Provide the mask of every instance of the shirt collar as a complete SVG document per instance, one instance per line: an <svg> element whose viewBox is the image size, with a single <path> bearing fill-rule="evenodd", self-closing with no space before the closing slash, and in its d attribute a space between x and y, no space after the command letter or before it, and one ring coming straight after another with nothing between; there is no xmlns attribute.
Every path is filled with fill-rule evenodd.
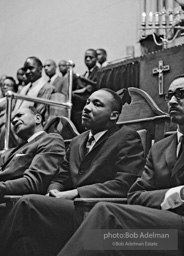
<svg viewBox="0 0 184 256"><path fill-rule="evenodd" d="M94 136L95 142L95 143L105 134L107 130L103 131L102 131L94 135L92 133L90 130L89 134L89 138L92 136Z"/></svg>
<svg viewBox="0 0 184 256"><path fill-rule="evenodd" d="M181 138L183 135L177 128L177 138L178 144L180 142Z"/></svg>
<svg viewBox="0 0 184 256"><path fill-rule="evenodd" d="M41 131L37 132L30 137L27 141L30 142L31 141L44 132L45 131Z"/></svg>
<svg viewBox="0 0 184 256"><path fill-rule="evenodd" d="M90 73L95 69L96 65L89 70L87 71L90 72Z"/></svg>

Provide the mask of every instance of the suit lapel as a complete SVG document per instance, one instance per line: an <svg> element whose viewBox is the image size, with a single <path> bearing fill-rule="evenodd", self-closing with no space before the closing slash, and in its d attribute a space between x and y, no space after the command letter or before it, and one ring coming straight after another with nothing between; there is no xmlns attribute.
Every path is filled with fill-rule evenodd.
<svg viewBox="0 0 184 256"><path fill-rule="evenodd" d="M86 154L86 158L85 155L85 149L88 136L89 132L89 131L87 132L85 137L84 137L82 141L81 139L80 147L79 151L80 151L81 158L85 160L89 154L90 156L91 154L92 153L105 141L113 134L118 130L119 130L119 126L118 125L114 125L113 127L109 129L106 133L103 134L100 138L95 144L91 150Z"/></svg>
<svg viewBox="0 0 184 256"><path fill-rule="evenodd" d="M178 160L177 160L175 165L172 171L172 176L176 175L180 169L184 166L184 151L183 151L180 156Z"/></svg>
<svg viewBox="0 0 184 256"><path fill-rule="evenodd" d="M52 85L55 86L56 86L59 79L58 75L53 82Z"/></svg>
<svg viewBox="0 0 184 256"><path fill-rule="evenodd" d="M87 132L84 132L81 136L78 146L80 158L83 159L85 155L85 150L87 139L88 139L89 131L85 131Z"/></svg>
<svg viewBox="0 0 184 256"><path fill-rule="evenodd" d="M3 165L2 164L2 169L4 169L5 165L6 167L8 163L12 160L15 155L22 152L24 148L26 148L31 144L38 140L39 138L45 134L45 132L42 133L35 138L29 142L25 142L21 144L17 147L11 150L9 153L7 158L5 158L5 161Z"/></svg>
<svg viewBox="0 0 184 256"><path fill-rule="evenodd" d="M173 169L175 165L177 160L176 155L177 141L177 137L175 133L173 136L172 134L169 142L169 145L166 150L166 161L171 172L173 172Z"/></svg>
<svg viewBox="0 0 184 256"><path fill-rule="evenodd" d="M118 130L119 130L119 129L118 125L113 126L111 129L109 129L105 134L104 133L102 137L100 137L100 139L96 142L94 146L89 153L93 151L94 150L105 141L113 134Z"/></svg>
<svg viewBox="0 0 184 256"><path fill-rule="evenodd" d="M92 80L98 69L97 65L92 71L92 73L91 71L88 77L88 79Z"/></svg>
<svg viewBox="0 0 184 256"><path fill-rule="evenodd" d="M175 176L178 172L184 165L184 152L182 152L182 153L178 159L177 159L176 155L177 145L177 134L175 133L176 134L172 135L170 143L166 152L166 160L170 169L171 169L171 177Z"/></svg>
<svg viewBox="0 0 184 256"><path fill-rule="evenodd" d="M9 152L7 157L5 156L3 160L5 160L2 162L4 162L1 167L1 169L5 169L3 168L8 165L8 164L13 158L20 150L21 148L22 150L22 148L26 143L27 145L27 142L23 142L25 143L22 143L18 146L15 148L14 148Z"/></svg>

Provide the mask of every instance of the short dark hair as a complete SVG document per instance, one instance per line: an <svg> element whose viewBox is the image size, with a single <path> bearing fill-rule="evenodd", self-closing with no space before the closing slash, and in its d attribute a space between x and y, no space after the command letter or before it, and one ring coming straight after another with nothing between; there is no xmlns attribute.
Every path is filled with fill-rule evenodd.
<svg viewBox="0 0 184 256"><path fill-rule="evenodd" d="M97 53L95 49L90 48L86 50L85 53L88 51L92 51L97 59Z"/></svg>
<svg viewBox="0 0 184 256"><path fill-rule="evenodd" d="M30 56L32 57L28 57L26 60L27 62L28 59L32 59L36 62L39 67L43 68L43 65L40 59L34 56Z"/></svg>
<svg viewBox="0 0 184 256"><path fill-rule="evenodd" d="M99 90L103 90L108 92L112 95L114 100L112 106L112 108L114 111L118 111L119 115L120 114L122 110L122 104L123 106L122 101L122 100L120 96L114 91L108 88L102 88Z"/></svg>
<svg viewBox="0 0 184 256"><path fill-rule="evenodd" d="M6 76L6 78L4 80L8 79L12 81L14 90L16 93L18 90L18 85L15 80L12 76Z"/></svg>
<svg viewBox="0 0 184 256"><path fill-rule="evenodd" d="M105 49L101 48L99 48L95 51L99 51L97 50L101 51L107 58L107 53Z"/></svg>

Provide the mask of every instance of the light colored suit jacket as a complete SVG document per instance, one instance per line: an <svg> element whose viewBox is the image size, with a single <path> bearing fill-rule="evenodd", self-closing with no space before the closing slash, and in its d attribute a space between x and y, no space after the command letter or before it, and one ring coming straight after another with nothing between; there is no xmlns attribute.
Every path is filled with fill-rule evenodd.
<svg viewBox="0 0 184 256"><path fill-rule="evenodd" d="M57 92L64 94L67 99L68 95L68 83L67 76L63 77L57 76L56 78L52 83L52 84L56 89Z"/></svg>

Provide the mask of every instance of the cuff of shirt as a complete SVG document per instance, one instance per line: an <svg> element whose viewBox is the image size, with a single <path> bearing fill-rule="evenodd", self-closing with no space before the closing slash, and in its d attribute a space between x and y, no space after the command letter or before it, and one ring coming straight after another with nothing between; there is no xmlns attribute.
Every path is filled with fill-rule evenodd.
<svg viewBox="0 0 184 256"><path fill-rule="evenodd" d="M164 210L173 209L183 204L184 200L182 200L180 196L180 192L181 190L184 186L179 186L172 188L167 191L164 198L163 202L161 204L161 209Z"/></svg>

